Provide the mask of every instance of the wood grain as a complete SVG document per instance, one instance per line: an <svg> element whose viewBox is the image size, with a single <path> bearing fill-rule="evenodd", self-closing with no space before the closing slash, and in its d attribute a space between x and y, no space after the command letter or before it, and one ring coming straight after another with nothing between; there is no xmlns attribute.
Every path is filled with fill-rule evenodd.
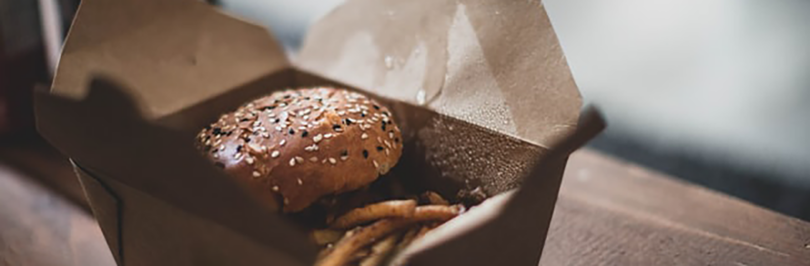
<svg viewBox="0 0 810 266"><path fill-rule="evenodd" d="M810 264L810 223L784 216L718 193L678 181L666 176L587 150L581 150L571 155L540 266L572 265L719 265L742 266L767 265L806 266ZM0 162L0 266L13 265L34 265L98 266L115 265L97 224L87 212Z"/></svg>
<svg viewBox="0 0 810 266"><path fill-rule="evenodd" d="M623 253L614 264L627 264L621 259L633 257L660 258L670 252L696 260L686 263L658 261L643 265L810 265L810 248L805 248L810 241L810 223L775 213L709 190L679 181L658 173L587 150L575 152L570 159L551 226L547 249L554 256L544 256L541 265L602 265L606 258L602 256L593 256L582 264L570 263L566 259L572 257L568 253L573 247L563 245L579 235L594 230L610 235L611 241L599 244L581 240L578 249ZM649 253L649 247L659 247L662 251Z"/></svg>
<svg viewBox="0 0 810 266"><path fill-rule="evenodd" d="M19 266L65 266L114 265L113 259L109 251L98 226L89 214L61 196L55 194L4 164L0 163L0 266Z"/></svg>

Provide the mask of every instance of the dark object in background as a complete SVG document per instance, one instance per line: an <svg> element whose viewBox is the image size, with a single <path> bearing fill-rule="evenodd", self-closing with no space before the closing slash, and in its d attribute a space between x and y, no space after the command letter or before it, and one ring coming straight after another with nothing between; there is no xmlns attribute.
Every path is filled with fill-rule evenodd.
<svg viewBox="0 0 810 266"><path fill-rule="evenodd" d="M41 25L37 1L25 0L2 0L0 4L0 135L33 133L33 123L31 91L37 82L46 82L48 78L42 35L40 33Z"/></svg>

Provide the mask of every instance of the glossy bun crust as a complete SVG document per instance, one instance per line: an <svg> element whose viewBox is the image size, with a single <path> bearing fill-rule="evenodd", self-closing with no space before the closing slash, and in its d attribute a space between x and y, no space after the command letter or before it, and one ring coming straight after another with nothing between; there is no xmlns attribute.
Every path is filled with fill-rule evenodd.
<svg viewBox="0 0 810 266"><path fill-rule="evenodd" d="M234 112L223 115L219 120L202 130L197 137L197 146L211 160L231 176L247 186L251 193L273 208L289 212L297 212L309 206L323 196L337 194L361 188L374 181L381 174L387 173L398 161L402 152L401 133L387 108L360 93L334 88L310 88L276 92L243 105Z"/></svg>

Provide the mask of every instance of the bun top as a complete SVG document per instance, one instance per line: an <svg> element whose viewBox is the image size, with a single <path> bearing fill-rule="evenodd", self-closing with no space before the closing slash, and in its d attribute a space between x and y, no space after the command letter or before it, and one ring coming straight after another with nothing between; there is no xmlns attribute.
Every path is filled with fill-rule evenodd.
<svg viewBox="0 0 810 266"><path fill-rule="evenodd" d="M304 209L323 196L337 194L358 189L369 184L396 164L402 153L401 133L387 108L362 94L342 89L321 87L314 88L279 91L245 104L233 112L221 116L218 121L205 128L198 134L197 147L204 152L209 159L231 176L247 186L248 190L273 209L281 209L285 212L295 212Z"/></svg>

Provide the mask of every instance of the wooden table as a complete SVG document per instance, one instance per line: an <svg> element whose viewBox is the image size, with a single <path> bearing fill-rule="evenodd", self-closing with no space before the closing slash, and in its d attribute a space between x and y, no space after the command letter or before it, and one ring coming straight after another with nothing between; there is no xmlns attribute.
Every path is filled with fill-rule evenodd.
<svg viewBox="0 0 810 266"><path fill-rule="evenodd" d="M784 216L714 192L678 181L664 175L587 150L581 150L571 156L540 265L546 266L567 265L653 265L810 266L810 223ZM57 265L64 266L113 265L114 263L99 229L88 212L10 167L8 162L0 161L0 265ZM53 167L64 167L53 163L49 164Z"/></svg>

